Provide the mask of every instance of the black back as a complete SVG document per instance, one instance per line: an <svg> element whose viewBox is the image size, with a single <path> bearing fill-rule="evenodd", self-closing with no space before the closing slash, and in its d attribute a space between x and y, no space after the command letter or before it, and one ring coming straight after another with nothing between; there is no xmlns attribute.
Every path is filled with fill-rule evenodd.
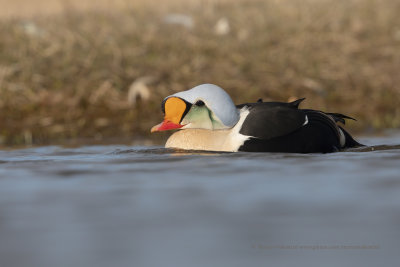
<svg viewBox="0 0 400 267"><path fill-rule="evenodd" d="M240 131L241 134L251 136L239 149L240 151L263 152L283 152L306 153L322 153L335 152L342 148L358 146L361 145L352 138L350 134L336 124L336 122L340 122L344 123L344 119L353 119L343 114L335 113L325 113L321 111L306 109L298 109L299 104L305 99L300 99L290 103L274 102L266 102L248 103L237 106L240 108L248 108L250 112L246 118ZM340 129L341 129L345 137L345 146L341 148L340 141Z"/></svg>
<svg viewBox="0 0 400 267"><path fill-rule="evenodd" d="M305 123L306 119L304 112L298 109L284 106L279 106L258 105L251 107L250 112L246 118L240 131L241 134L251 136L262 139L270 139L279 136L285 135L290 133L301 127Z"/></svg>

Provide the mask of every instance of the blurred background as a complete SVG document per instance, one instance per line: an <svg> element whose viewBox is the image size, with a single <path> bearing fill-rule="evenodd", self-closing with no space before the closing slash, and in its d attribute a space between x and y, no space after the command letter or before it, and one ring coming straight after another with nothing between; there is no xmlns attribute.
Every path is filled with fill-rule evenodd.
<svg viewBox="0 0 400 267"><path fill-rule="evenodd" d="M0 267L143 266L325 266L394 266L399 266L400 185L399 170L400 152L400 0L86 0L0 0ZM237 104L260 99L284 101L307 97L302 107L346 114L359 120L346 123L347 129L369 148L325 155L317 154L245 153L187 154L147 146L164 143L169 133L150 134L150 128L162 120L161 101L170 94L191 88L202 83L213 83L225 88ZM374 136L389 131L395 135Z"/></svg>
<svg viewBox="0 0 400 267"><path fill-rule="evenodd" d="M21 145L98 143L161 142L168 134L149 135L150 128L162 119L160 104L164 97L178 91L185 90L201 83L213 83L225 88L237 104L258 99L285 101L306 96L303 107L342 113L358 118L358 122L349 122L348 129L359 134L378 133L384 129L400 128L400 1L358 0L235 0L171 0L167 1L145 0L90 1L86 0L0 0L0 146Z"/></svg>

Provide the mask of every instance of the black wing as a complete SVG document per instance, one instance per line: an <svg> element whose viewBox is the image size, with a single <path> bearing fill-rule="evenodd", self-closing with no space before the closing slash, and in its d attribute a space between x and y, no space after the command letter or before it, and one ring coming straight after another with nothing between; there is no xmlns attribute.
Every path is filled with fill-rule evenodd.
<svg viewBox="0 0 400 267"><path fill-rule="evenodd" d="M291 108L298 109L300 103L306 99L304 98L302 98L289 103L285 102L263 102L261 98L254 103L247 103L236 105L237 108L240 109L246 106L250 108L259 107L257 106L270 107L278 107L278 106Z"/></svg>
<svg viewBox="0 0 400 267"><path fill-rule="evenodd" d="M277 102L264 102L250 103L239 105L239 107L246 107L249 109L249 113L244 122L240 131L241 134L265 140L291 133L303 126L307 122L306 114L301 110L297 109L298 105L302 100L298 100L298 102L285 103Z"/></svg>

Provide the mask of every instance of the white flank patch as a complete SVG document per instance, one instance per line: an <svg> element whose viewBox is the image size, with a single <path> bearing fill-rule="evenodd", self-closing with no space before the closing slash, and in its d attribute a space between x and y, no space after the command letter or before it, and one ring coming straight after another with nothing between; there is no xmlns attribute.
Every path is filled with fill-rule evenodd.
<svg viewBox="0 0 400 267"><path fill-rule="evenodd" d="M305 121L302 126L304 126L308 124L308 118L306 114L305 119Z"/></svg>
<svg viewBox="0 0 400 267"><path fill-rule="evenodd" d="M339 132L338 130L339 134L339 138L341 147L344 147L345 145L345 136L343 132L340 128L338 128Z"/></svg>

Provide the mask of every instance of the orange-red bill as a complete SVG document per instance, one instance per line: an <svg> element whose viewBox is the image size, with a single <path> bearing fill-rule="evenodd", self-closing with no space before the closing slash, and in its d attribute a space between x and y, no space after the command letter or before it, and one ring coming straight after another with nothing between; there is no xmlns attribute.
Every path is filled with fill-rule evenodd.
<svg viewBox="0 0 400 267"><path fill-rule="evenodd" d="M174 123L170 121L166 120L163 121L163 122L159 124L152 127L151 130L152 133L158 131L162 131L174 129L178 129L184 126L184 125Z"/></svg>

